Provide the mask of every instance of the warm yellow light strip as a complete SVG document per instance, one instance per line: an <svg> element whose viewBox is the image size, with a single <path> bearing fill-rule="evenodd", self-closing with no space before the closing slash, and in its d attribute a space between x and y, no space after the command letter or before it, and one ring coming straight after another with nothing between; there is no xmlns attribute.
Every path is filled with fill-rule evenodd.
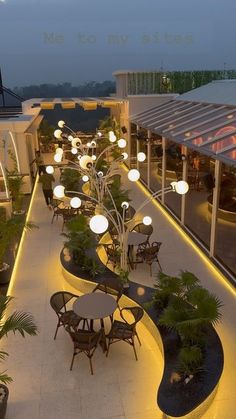
<svg viewBox="0 0 236 419"><path fill-rule="evenodd" d="M18 265L21 254L26 232L26 229L24 228L19 245L15 262L10 281L7 293L7 295L11 295L12 291L13 291L16 275ZM33 202L37 187L38 179L38 175L37 173L34 186L28 211L26 218L26 223L29 222L31 214Z"/></svg>
<svg viewBox="0 0 236 419"><path fill-rule="evenodd" d="M212 272L222 283L222 284L228 288L235 297L236 295L236 290L233 286L217 267L213 264L210 260L203 252L194 242L168 213L158 202L157 200L152 200L151 203L156 206L165 217L168 221L182 237L187 244L191 246L194 251L198 254L203 261ZM152 194L144 187L140 181L135 182L140 189L147 197L151 197ZM122 165L125 171L127 172L130 170L124 165Z"/></svg>

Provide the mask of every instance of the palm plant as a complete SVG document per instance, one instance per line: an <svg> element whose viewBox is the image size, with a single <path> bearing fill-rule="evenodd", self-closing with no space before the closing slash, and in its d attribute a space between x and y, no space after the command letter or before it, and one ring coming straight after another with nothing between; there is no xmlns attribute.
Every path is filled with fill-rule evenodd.
<svg viewBox="0 0 236 419"><path fill-rule="evenodd" d="M37 327L31 314L21 311L15 311L7 317L7 312L9 304L12 301L13 297L9 296L0 295L0 339L8 336L9 332L13 332L14 333L19 332L22 337L25 337L25 333L31 336L37 335ZM0 373L0 381L6 384L11 382L12 379L5 371ZM8 355L8 353L4 351L0 351L0 361L4 360Z"/></svg>
<svg viewBox="0 0 236 419"><path fill-rule="evenodd" d="M221 316L220 309L222 305L219 299L204 288L198 286L192 289L182 297L176 297L164 311L159 320L159 324L165 326L170 329L174 329L180 335L183 345L201 344L202 346L204 339L204 333L206 329L206 326L214 325L220 320Z"/></svg>
<svg viewBox="0 0 236 419"><path fill-rule="evenodd" d="M0 270L3 268L4 264L4 260L6 253L10 248L13 244L15 240L20 237L24 227L28 230L32 230L34 228L38 228L36 225L30 222L25 223L24 216L17 215L7 220L0 219Z"/></svg>
<svg viewBox="0 0 236 419"><path fill-rule="evenodd" d="M157 305L160 309L164 309L169 303L172 297L175 296L175 297L180 296L184 297L186 293L192 289L199 284L199 280L193 273L186 271L181 271L180 276L171 276L161 272L158 273L156 279L156 283L154 286L156 290L153 295L152 305L153 304Z"/></svg>

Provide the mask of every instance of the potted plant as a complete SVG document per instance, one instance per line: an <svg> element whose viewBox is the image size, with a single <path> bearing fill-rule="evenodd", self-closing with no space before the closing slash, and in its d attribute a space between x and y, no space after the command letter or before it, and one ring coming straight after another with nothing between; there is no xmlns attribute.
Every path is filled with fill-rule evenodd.
<svg viewBox="0 0 236 419"><path fill-rule="evenodd" d="M29 222L25 223L24 217L17 215L19 216L14 216L8 220L0 219L0 284L6 284L10 280L8 273L9 265L6 260L6 256L12 246L20 236L24 228L31 230L38 227L34 224Z"/></svg>
<svg viewBox="0 0 236 419"><path fill-rule="evenodd" d="M19 332L23 338L27 334L33 336L37 334L37 327L34 322L33 316L29 313L18 311L14 311L12 314L8 315L7 314L9 303L12 301L13 297L0 295L0 339L6 337L10 331L14 333ZM5 417L7 407L7 403L9 392L6 384L12 382L12 378L5 372L0 373L0 419L4 419ZM0 360L3 361L8 355L8 353L0 350Z"/></svg>
<svg viewBox="0 0 236 419"><path fill-rule="evenodd" d="M54 143L54 133L55 127L49 124L49 122L45 119L44 118L40 125L38 133L39 135L39 139L40 143L42 146L42 152L46 152L45 153L49 152L54 151L54 146L53 141Z"/></svg>
<svg viewBox="0 0 236 419"><path fill-rule="evenodd" d="M15 167L11 170L6 169L8 186L11 193L12 200L13 212L15 214L24 214L25 211L22 210L22 206L23 198L22 189L23 183L24 185L23 178L24 176L19 173L18 170L16 158L14 154L9 150L8 153Z"/></svg>
<svg viewBox="0 0 236 419"><path fill-rule="evenodd" d="M120 267L119 272L119 277L122 283L124 288L128 289L130 287L129 280L129 271L127 270L121 269Z"/></svg>

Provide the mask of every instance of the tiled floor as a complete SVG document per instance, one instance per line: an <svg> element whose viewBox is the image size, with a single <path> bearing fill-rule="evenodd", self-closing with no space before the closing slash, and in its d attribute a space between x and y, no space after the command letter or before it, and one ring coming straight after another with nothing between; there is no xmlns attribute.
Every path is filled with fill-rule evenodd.
<svg viewBox="0 0 236 419"><path fill-rule="evenodd" d="M52 340L56 324L56 317L49 305L49 300L52 293L59 289L71 289L62 277L59 256L63 240L61 236L61 219L50 224L52 215L45 204L38 184L30 218L39 225L40 229L26 235L11 287L11 294L16 297L12 304L12 308L32 311L39 328L39 335L35 337L28 337L24 340L19 336L9 336L3 343L3 348L9 352L9 359L2 369L7 368L14 381L10 386L10 395L7 414L7 419L100 419L110 418L143 419L163 418L156 406L156 392L163 368L163 360L155 342L143 325L138 326L142 344L141 348L137 345L139 361L135 362L132 348L122 342L112 346L109 358L105 358L99 347L94 357L95 376L90 375L88 360L82 355L75 360L73 371L68 371L72 353L72 345L65 331L59 330L57 340ZM146 208L145 213L151 215L154 221L154 238L163 243L160 253L160 260L163 266L163 270L169 273L176 273L181 269L189 269L201 278L203 285L210 289L221 298L224 304L223 311L223 321L217 328L224 346L225 356L225 369L215 401L209 411L205 414L204 418L230 419L236 417L234 412L236 379L235 375L236 361L235 355L236 343L235 295L179 235L157 208L151 204ZM132 274L131 279L152 286L153 280L144 268L139 267ZM132 190L135 205L144 198L138 188L129 182L128 188Z"/></svg>

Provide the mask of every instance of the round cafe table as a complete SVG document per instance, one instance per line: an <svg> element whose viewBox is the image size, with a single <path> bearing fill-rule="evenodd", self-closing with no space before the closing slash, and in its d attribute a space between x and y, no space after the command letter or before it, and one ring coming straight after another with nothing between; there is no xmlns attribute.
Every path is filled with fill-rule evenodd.
<svg viewBox="0 0 236 419"><path fill-rule="evenodd" d="M128 233L128 245L131 246L136 246L145 241L146 241L147 235L138 232L132 231Z"/></svg>
<svg viewBox="0 0 236 419"><path fill-rule="evenodd" d="M97 292L85 294L80 297L74 302L73 307L73 311L79 316L85 319L93 320L98 319L103 319L112 315L117 307L117 303L115 299L110 295L105 293Z"/></svg>

